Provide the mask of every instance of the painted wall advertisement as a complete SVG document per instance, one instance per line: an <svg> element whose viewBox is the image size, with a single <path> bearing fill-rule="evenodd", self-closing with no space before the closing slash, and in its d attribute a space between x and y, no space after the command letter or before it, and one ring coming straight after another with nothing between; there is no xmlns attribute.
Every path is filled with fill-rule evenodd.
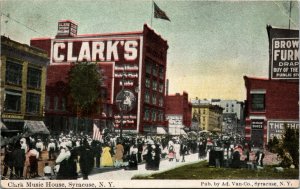
<svg viewBox="0 0 300 189"><path fill-rule="evenodd" d="M298 30L281 29L273 28L272 29L269 25L268 29L270 48L270 79L299 79L299 35Z"/></svg>
<svg viewBox="0 0 300 189"><path fill-rule="evenodd" d="M284 134L285 125L293 129L299 129L299 121L268 121L268 139L267 139L268 141L274 137L276 136L279 139L281 139L283 134Z"/></svg>
<svg viewBox="0 0 300 189"><path fill-rule="evenodd" d="M123 129L128 129L133 130L137 129L138 121L138 91L140 70L139 67L141 63L140 56L140 48L141 40L139 35L134 36L113 37L103 37L64 39L53 39L51 63L89 62L93 62L103 64L108 63L113 65L113 90L114 92L112 96L113 98L112 102L115 104L113 112L117 112L114 115L115 127L116 129L120 128L121 123L121 119L123 119Z"/></svg>

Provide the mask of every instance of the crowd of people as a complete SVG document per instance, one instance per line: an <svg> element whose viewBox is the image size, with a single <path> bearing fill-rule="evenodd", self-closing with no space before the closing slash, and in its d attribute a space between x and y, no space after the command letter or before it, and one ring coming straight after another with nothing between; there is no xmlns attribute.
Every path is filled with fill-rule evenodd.
<svg viewBox="0 0 300 189"><path fill-rule="evenodd" d="M159 167L161 159L167 159L171 162L184 162L187 154L194 153L198 153L199 159L205 159L209 153L209 164L215 166L224 166L239 167L237 160L241 161L241 155L245 153L245 161L250 161L251 157L251 145L245 144L241 145L241 141L233 140L223 140L221 136L212 138L207 136L192 138L179 136L175 137L171 136L156 136L152 137L138 136L124 136L121 138L115 135L105 134L100 141L94 140L89 135L76 135L71 132L53 137L48 136L44 137L32 136L26 138L22 138L14 143L6 145L4 149L4 169L2 177L12 179L27 179L36 178L42 176L52 179L65 179L69 180L78 178L79 174L86 180L94 168L98 169L107 167L116 168L123 168L126 170L137 170L140 163L145 163L146 170L159 170ZM48 156L42 168L40 168L38 163L42 158L42 152L47 152ZM256 154L258 163L262 166L262 161L265 154ZM39 175L40 169L43 169L43 174ZM7 176L8 170L10 174Z"/></svg>

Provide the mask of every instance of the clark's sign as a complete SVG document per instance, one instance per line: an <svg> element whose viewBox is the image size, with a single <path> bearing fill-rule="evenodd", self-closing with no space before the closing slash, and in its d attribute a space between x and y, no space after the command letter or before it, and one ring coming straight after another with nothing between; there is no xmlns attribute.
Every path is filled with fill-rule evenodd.
<svg viewBox="0 0 300 189"><path fill-rule="evenodd" d="M269 74L271 79L275 79L277 80L281 79L290 80L298 80L299 76L299 35L298 30L294 30L274 28L270 26L268 28L270 53L270 69Z"/></svg>
<svg viewBox="0 0 300 189"><path fill-rule="evenodd" d="M137 40L91 40L89 41L54 41L52 50L53 54L52 59L52 63L77 62L87 61L88 62L111 62L111 61L115 62L124 60L125 61L132 61L138 59L138 46L139 44Z"/></svg>

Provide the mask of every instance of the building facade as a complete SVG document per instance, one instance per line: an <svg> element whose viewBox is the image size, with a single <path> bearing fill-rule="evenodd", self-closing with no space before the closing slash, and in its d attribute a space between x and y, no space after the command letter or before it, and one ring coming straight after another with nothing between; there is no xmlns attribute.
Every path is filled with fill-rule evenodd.
<svg viewBox="0 0 300 189"><path fill-rule="evenodd" d="M41 48L48 52L50 59L50 67L53 65L67 65L76 62L91 62L100 66L103 73L106 74L105 83L107 91L105 102L113 108L104 114L111 112L113 116L113 126L115 131L123 130L135 133L149 133L151 128L162 127L166 128L165 117L165 79L167 63L167 53L168 45L166 40L165 40L146 25L145 24L142 31L104 34L97 34L77 35L77 24L69 20L64 20L59 22L57 36L53 38L41 38L31 39L31 45ZM59 74L60 70L57 69L55 74ZM59 112L51 112L52 116Z"/></svg>
<svg viewBox="0 0 300 189"><path fill-rule="evenodd" d="M186 130L187 131L191 129L192 119L192 107L191 103L188 101L188 94L187 92L183 92L183 94L176 93L175 95L170 95L166 96L166 119L168 122L168 133L171 135L177 135L184 134Z"/></svg>
<svg viewBox="0 0 300 189"><path fill-rule="evenodd" d="M223 123L222 132L225 133L238 134L243 136L244 134L244 128L245 124L244 123L244 117L245 107L244 102L239 101L235 100L226 100L216 99L212 99L211 101L212 105L217 105L223 108Z"/></svg>
<svg viewBox="0 0 300 189"><path fill-rule="evenodd" d="M284 124L290 127L299 129L299 83L282 80L273 80L262 78L256 78L244 76L244 79L247 92L246 115L246 121L245 134L246 140L251 141L255 146L259 146L261 147L267 144L267 142L275 136L280 139L284 130Z"/></svg>
<svg viewBox="0 0 300 189"><path fill-rule="evenodd" d="M192 115L194 120L198 120L200 130L205 130L213 132L222 132L223 112L223 108L219 106L210 104L206 99L203 104L202 102L201 104L201 100L198 100L198 104L194 99L192 106Z"/></svg>
<svg viewBox="0 0 300 189"><path fill-rule="evenodd" d="M45 51L14 41L4 36L1 36L1 99L0 103L1 109L1 121L8 130L2 132L2 133L15 131L20 133L24 132L24 129L29 126L29 123L37 127L45 127L43 122L44 118L45 104L45 97L46 75L47 65L49 61L48 57Z"/></svg>

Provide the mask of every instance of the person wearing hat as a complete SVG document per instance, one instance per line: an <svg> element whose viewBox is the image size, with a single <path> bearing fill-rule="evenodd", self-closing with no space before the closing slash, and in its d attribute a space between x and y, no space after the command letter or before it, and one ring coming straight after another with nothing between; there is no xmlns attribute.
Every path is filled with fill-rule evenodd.
<svg viewBox="0 0 300 189"><path fill-rule="evenodd" d="M79 158L79 163L82 175L83 175L83 179L86 180L88 179L88 176L91 172L94 166L94 155L93 151L90 146L87 140L85 138L83 141L83 145L80 147L79 152L80 160Z"/></svg>
<svg viewBox="0 0 300 189"><path fill-rule="evenodd" d="M43 145L44 146L42 141L40 140L42 139L38 139L36 144L36 148L40 155L39 154L39 159L41 159L41 153L43 149Z"/></svg>
<svg viewBox="0 0 300 189"><path fill-rule="evenodd" d="M118 140L117 143L115 151L115 167L117 167L117 168L121 166L123 161L123 157L124 149L123 145L122 145L120 140Z"/></svg>
<svg viewBox="0 0 300 189"><path fill-rule="evenodd" d="M55 146L55 144L53 139L50 139L50 141L47 148L48 154L48 160L54 159L54 153L56 149Z"/></svg>
<svg viewBox="0 0 300 189"><path fill-rule="evenodd" d="M68 147L64 146L65 147L61 147L61 149L60 153L55 162L57 164L59 164L59 169L57 175L57 179L60 180L69 179L69 172L68 161L71 156L71 153Z"/></svg>
<svg viewBox="0 0 300 189"><path fill-rule="evenodd" d="M16 176L17 176L17 180L18 179L23 177L23 173L25 160L25 154L23 150L22 151L20 142L18 142L15 144L15 148L13 152L12 153L13 160L13 164Z"/></svg>

